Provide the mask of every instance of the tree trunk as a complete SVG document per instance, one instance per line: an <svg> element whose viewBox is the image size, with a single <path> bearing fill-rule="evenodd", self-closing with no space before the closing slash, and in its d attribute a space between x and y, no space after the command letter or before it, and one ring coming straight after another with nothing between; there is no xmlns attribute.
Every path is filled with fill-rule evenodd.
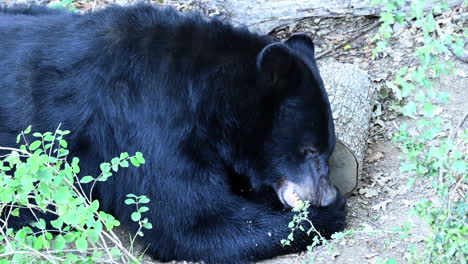
<svg viewBox="0 0 468 264"><path fill-rule="evenodd" d="M280 26L285 25L304 18L315 17L332 17L355 16L379 16L382 7L371 5L371 0L271 0L167 0L163 3L174 5L185 5L204 10L208 14L212 14L219 15L226 18L236 25L246 25L253 31L264 34L268 33ZM448 0L448 6L453 7L463 4L463 0ZM406 5L399 11L410 13L410 6ZM428 0L426 4L426 9L430 9L433 5L433 1Z"/></svg>

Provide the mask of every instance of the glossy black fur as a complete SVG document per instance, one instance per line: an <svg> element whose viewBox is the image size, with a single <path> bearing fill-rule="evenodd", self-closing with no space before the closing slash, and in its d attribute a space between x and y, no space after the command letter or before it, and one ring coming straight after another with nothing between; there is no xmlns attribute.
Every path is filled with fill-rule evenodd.
<svg viewBox="0 0 468 264"><path fill-rule="evenodd" d="M288 236L292 213L283 207L274 191L283 180L298 181L315 173L328 174L327 160L336 144L329 104L314 60L312 44L304 35L264 51L266 46L277 41L265 36L259 36L216 20L208 20L197 14L182 14L171 8L138 5L131 7L110 7L98 12L83 15L40 7L0 8L0 146L15 146L16 135L31 124L34 131L54 131L61 122L61 129L72 130L70 156L78 156L81 160L82 175L99 175L99 163L107 161L125 151L132 153L139 151L145 155L147 163L141 167L121 170L107 182L98 186L95 194L101 202L101 208L114 214L127 229L135 231L136 226L129 217L134 207L124 205L125 194L147 195L151 200L148 216L154 228L146 231L142 242L149 245L148 253L161 260L202 260L206 263L246 263L306 249L313 239L302 233L297 234L292 246L283 248L278 241ZM310 209L310 217L317 229L327 236L343 229L345 220L345 199L339 195L330 207ZM10 224L18 226L32 220L24 213ZM313 151L304 156L301 146L311 146Z"/></svg>

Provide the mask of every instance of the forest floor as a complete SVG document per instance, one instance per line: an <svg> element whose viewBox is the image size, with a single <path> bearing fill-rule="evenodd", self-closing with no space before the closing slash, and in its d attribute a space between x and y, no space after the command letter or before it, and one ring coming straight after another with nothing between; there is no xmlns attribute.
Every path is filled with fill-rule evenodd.
<svg viewBox="0 0 468 264"><path fill-rule="evenodd" d="M354 234L324 246L317 246L312 252L283 256L261 262L263 264L306 263L311 260L315 263L359 263L364 264L385 263L385 259L392 258L398 263L407 263L406 256L409 243L420 243L429 236L431 231L424 221L410 213L417 201L422 198L438 202L431 186L431 180L420 179L409 189L407 175L400 173L399 167L402 161L400 157L402 153L399 147L390 140L403 122L415 127L417 119L405 118L390 110L391 99L383 95L388 93L386 82L391 81L397 71L404 66L415 67L418 63L412 54L421 41L422 36L415 30L402 26L393 27L396 37L390 43L390 47L375 59L370 58L374 45L371 40L376 32L377 28L362 33L360 37L348 42L346 41L358 32L375 22L376 18L352 17L350 18L317 18L307 19L278 29L273 33L282 40L295 32L305 32L314 38L317 54L332 50L328 55L340 62L355 64L368 73L369 78L376 86L380 95L376 97L373 118L370 130L366 155L358 187L348 198L348 227L357 230ZM465 90L468 86L468 64L448 55L445 59L455 61L455 72L436 81L436 87L444 90L450 93L450 102L445 105L441 117L455 127L461 125L461 129L468 129L468 121L461 124L468 112L468 94ZM109 3L125 4L135 2L131 0L79 0L74 3L77 9L86 10L103 7ZM398 227L411 222L411 236L400 238L393 228ZM455 23L445 25L452 30L458 30L463 25ZM32 2L27 0L0 0L0 2ZM158 263L145 256L144 263Z"/></svg>

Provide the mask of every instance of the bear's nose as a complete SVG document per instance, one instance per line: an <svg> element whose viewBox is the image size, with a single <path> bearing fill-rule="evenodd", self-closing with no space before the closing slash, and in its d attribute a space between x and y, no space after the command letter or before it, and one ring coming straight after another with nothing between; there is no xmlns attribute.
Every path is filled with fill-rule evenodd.
<svg viewBox="0 0 468 264"><path fill-rule="evenodd" d="M324 207L328 206L334 202L338 194L336 187L330 184L326 184L319 186L307 184L298 184L288 181L283 183L282 187L279 188L278 193L280 200L285 206L295 207L299 201L309 201L310 205L314 207Z"/></svg>
<svg viewBox="0 0 468 264"><path fill-rule="evenodd" d="M333 203L336 199L338 195L338 191L336 187L334 185L330 184L321 190L321 193L320 206L325 207L326 207Z"/></svg>

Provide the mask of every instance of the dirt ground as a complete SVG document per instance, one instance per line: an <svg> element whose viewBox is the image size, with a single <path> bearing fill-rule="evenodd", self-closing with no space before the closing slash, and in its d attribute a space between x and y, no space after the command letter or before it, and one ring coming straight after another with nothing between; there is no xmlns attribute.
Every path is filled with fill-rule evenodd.
<svg viewBox="0 0 468 264"><path fill-rule="evenodd" d="M360 230L353 235L331 245L316 247L312 253L289 255L261 262L263 264L304 263L312 259L314 263L360 263L365 264L381 263L388 258L393 258L399 263L406 263L405 254L409 243L418 243L428 236L430 231L427 225L417 217L409 214L411 207L422 197L438 202L431 190L429 181L418 180L412 188L408 188L406 175L399 172L402 152L390 139L393 134L404 121L411 125L415 125L417 120L401 117L388 110L385 100L376 100L375 116L370 132L367 151L358 187L349 198L348 207L349 228ZM358 38L337 49L332 48L342 43L359 30L375 22L375 18L358 17L360 18L318 18L305 20L275 31L277 37L284 38L294 32L304 32L312 35L317 46L317 54L333 50L329 55L341 62L356 64L368 73L370 79L377 86L384 85L385 81L390 80L395 72L404 65L411 67L417 62L411 56L420 39L418 33L400 25L394 28L397 38L391 42L391 47L375 60L370 59L373 46L370 40L377 29L366 32ZM449 56L445 59L456 62L456 70L453 75L442 77L435 85L451 93L450 102L444 106L444 112L440 115L454 126L459 126L468 112L468 94L465 90L468 86L468 64ZM83 9L98 8L114 2L121 4L132 2L127 0L95 0L93 1L78 1L75 7ZM392 231L395 227L400 226L406 222L412 223L411 235L404 239L389 239L395 236ZM144 263L158 263L146 257ZM455 30L464 25L454 23ZM10 2L14 0L0 0L0 2ZM467 121L462 128L468 128Z"/></svg>

